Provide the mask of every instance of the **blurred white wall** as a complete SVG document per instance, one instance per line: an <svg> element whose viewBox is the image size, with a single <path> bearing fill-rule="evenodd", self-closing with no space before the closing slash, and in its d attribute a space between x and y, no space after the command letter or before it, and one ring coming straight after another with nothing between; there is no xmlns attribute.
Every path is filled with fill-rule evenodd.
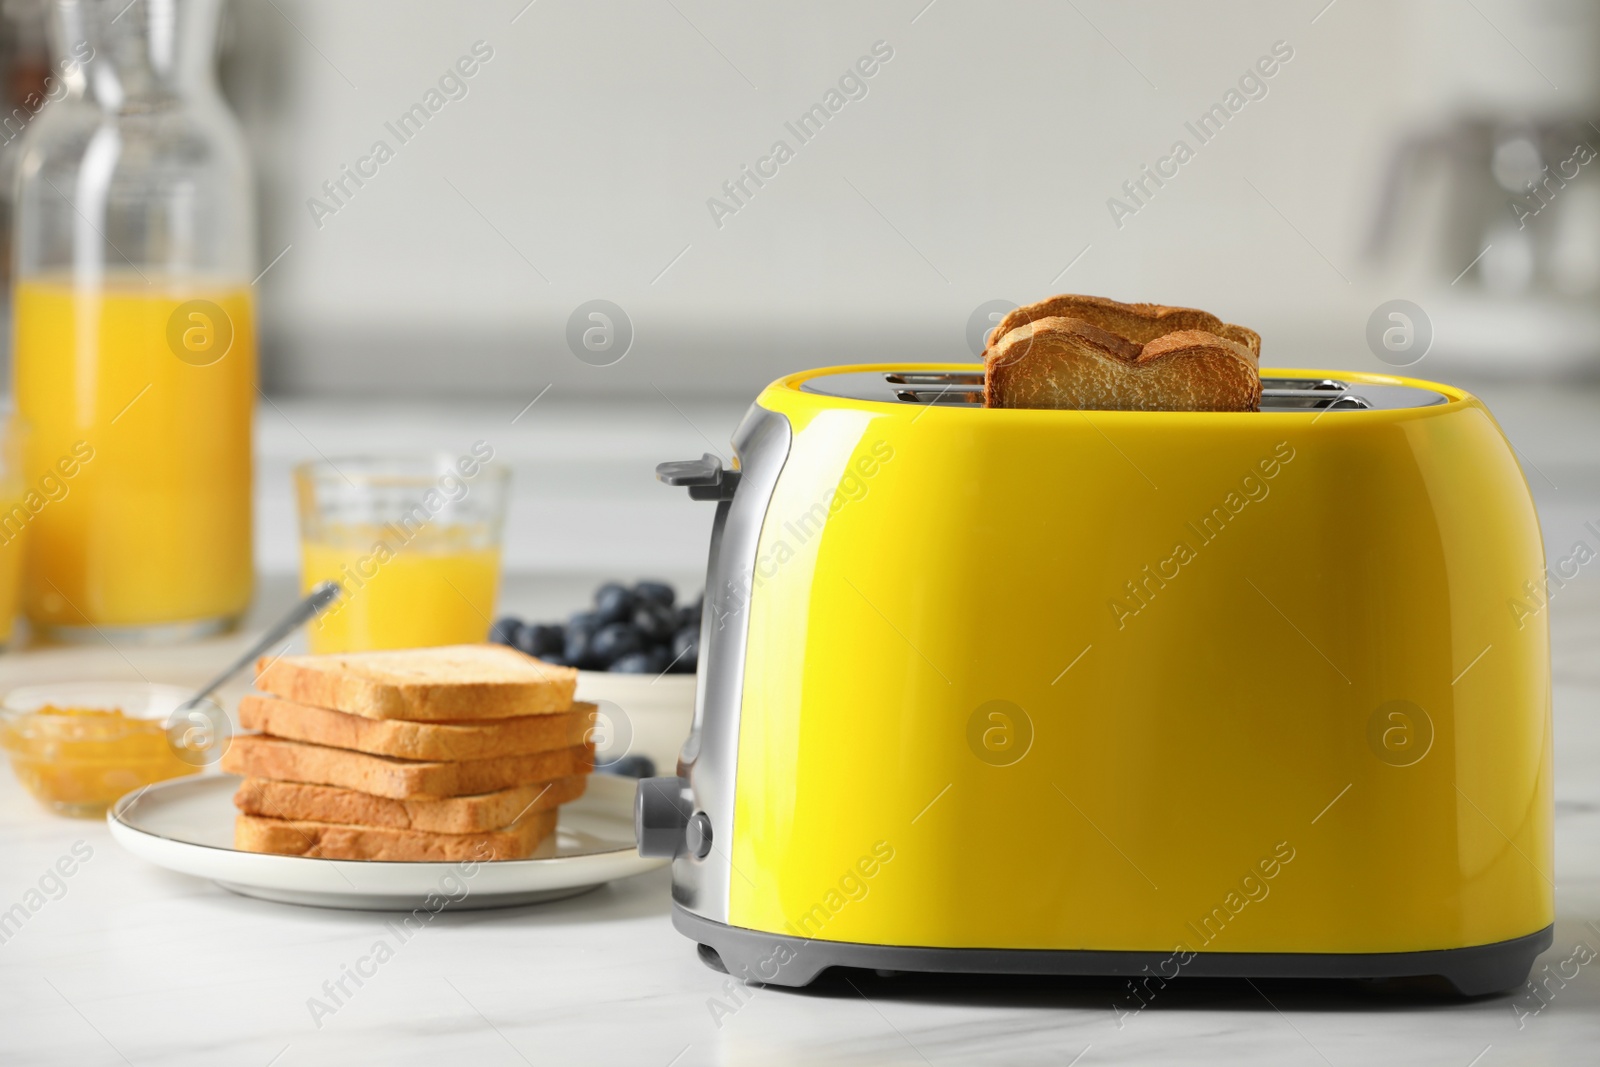
<svg viewBox="0 0 1600 1067"><path fill-rule="evenodd" d="M1469 245L1486 223L1473 217L1419 222L1415 189L1399 248L1381 265L1363 255L1387 158L1400 136L1474 114L1504 121L1599 115L1600 5L1572 0L1308 0L1223 3L917 0L743 4L725 0L456 0L235 0L226 81L256 147L261 183L263 265L283 253L260 281L269 386L282 393L533 394L551 382L565 392L751 392L783 371L867 358L966 360L968 316L991 298L1025 302L1062 290L1204 307L1264 333L1264 363L1385 369L1364 343L1368 313L1390 297L1413 299L1433 315L1437 344L1421 374L1512 366L1583 367L1600 341L1591 297L1581 293L1488 293L1477 268L1452 287L1454 265L1425 254L1430 225L1461 228ZM636 334L626 359L596 368L568 351L568 315L596 297L624 308ZM807 144L787 128L878 43L888 58ZM1292 54L1208 144L1185 130L1275 48ZM492 54L404 145L386 126L419 102L475 46ZM1182 138L1196 154L1118 226L1106 202ZM720 226L706 203L782 139L795 153ZM307 203L381 140L395 153L319 225Z"/></svg>

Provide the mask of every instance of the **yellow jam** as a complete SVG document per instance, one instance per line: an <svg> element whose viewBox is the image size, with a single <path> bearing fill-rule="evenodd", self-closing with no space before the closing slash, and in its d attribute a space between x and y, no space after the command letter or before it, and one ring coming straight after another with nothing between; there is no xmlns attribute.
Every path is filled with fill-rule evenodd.
<svg viewBox="0 0 1600 1067"><path fill-rule="evenodd" d="M95 818L123 794L152 783L197 772L201 768L181 760L169 744L163 720L131 717L119 710L46 705L29 712L9 715L0 721L0 740L9 753L16 776L37 799L61 813Z"/></svg>

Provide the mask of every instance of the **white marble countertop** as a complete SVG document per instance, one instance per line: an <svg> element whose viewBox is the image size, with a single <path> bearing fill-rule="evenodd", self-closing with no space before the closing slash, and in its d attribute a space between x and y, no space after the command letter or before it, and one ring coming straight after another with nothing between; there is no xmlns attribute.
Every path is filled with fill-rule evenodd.
<svg viewBox="0 0 1600 1067"><path fill-rule="evenodd" d="M1114 980L830 975L805 992L741 987L703 966L669 922L668 873L659 871L558 903L496 911L443 913L402 947L334 1015L315 1020L307 1002L383 935L383 915L293 907L237 897L208 883L148 866L113 845L102 823L60 819L41 811L8 773L0 770L0 913L24 900L63 856L93 850L0 945L0 1064L287 1066L348 1063L611 1064L681 1067L703 1064L1108 1064L1112 1063L1570 1065L1593 1062L1600 1044L1600 960L1586 966L1536 1013L1514 994L1466 1002L1425 989L1317 982L1182 980L1121 1027L1110 1006L1122 987ZM1557 928L1548 964L1567 958L1580 942L1600 952L1600 575L1586 569L1552 604L1557 744ZM1549 547L1567 552L1587 521L1600 522L1600 392L1520 389L1491 392L1490 404L1529 464ZM521 576L508 586L507 606L534 615L564 613L598 575L593 559L609 559L623 576L649 570L689 582L704 558L687 525L672 534L692 555L636 549L623 521L609 541L584 540L585 558L564 558L556 541L539 549L555 574ZM147 674L165 681L197 681L243 640L236 637L181 649L36 650L0 656L0 688L46 678ZM610 482L601 463L571 493L596 497L614 520L629 515L634 463L703 451L698 429L678 440L619 452ZM360 432L364 423L310 405L284 409L308 443ZM286 524L279 487L264 487L262 526ZM266 583L257 618L287 600L291 586L282 576ZM279 470L294 457L287 430L262 468Z"/></svg>

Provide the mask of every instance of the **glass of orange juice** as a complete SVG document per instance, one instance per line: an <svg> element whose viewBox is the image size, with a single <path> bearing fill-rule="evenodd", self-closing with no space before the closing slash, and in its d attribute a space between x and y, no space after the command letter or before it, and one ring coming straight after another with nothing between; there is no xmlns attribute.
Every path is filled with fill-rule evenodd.
<svg viewBox="0 0 1600 1067"><path fill-rule="evenodd" d="M462 454L410 459L338 458L299 465L295 471L302 551L301 587L307 592L324 580L338 581L345 594L310 625L309 640L312 652L325 653L484 642L495 610L500 573L502 533L509 485L509 470L493 462L493 449L481 441Z"/></svg>

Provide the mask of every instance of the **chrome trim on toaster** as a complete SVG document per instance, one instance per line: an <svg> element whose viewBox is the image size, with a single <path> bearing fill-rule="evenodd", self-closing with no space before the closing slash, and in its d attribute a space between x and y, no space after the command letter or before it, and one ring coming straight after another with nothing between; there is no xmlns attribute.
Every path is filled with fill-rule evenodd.
<svg viewBox="0 0 1600 1067"><path fill-rule="evenodd" d="M787 417L753 404L731 439L741 472L731 499L718 502L711 539L699 649L698 683L693 727L679 755L678 775L687 780L695 808L709 818L711 851L705 859L696 859L686 850L679 851L673 862L673 900L692 913L717 922L727 922L732 861L730 853L744 668L749 619L748 611L760 534L778 477L788 457L792 434Z"/></svg>

